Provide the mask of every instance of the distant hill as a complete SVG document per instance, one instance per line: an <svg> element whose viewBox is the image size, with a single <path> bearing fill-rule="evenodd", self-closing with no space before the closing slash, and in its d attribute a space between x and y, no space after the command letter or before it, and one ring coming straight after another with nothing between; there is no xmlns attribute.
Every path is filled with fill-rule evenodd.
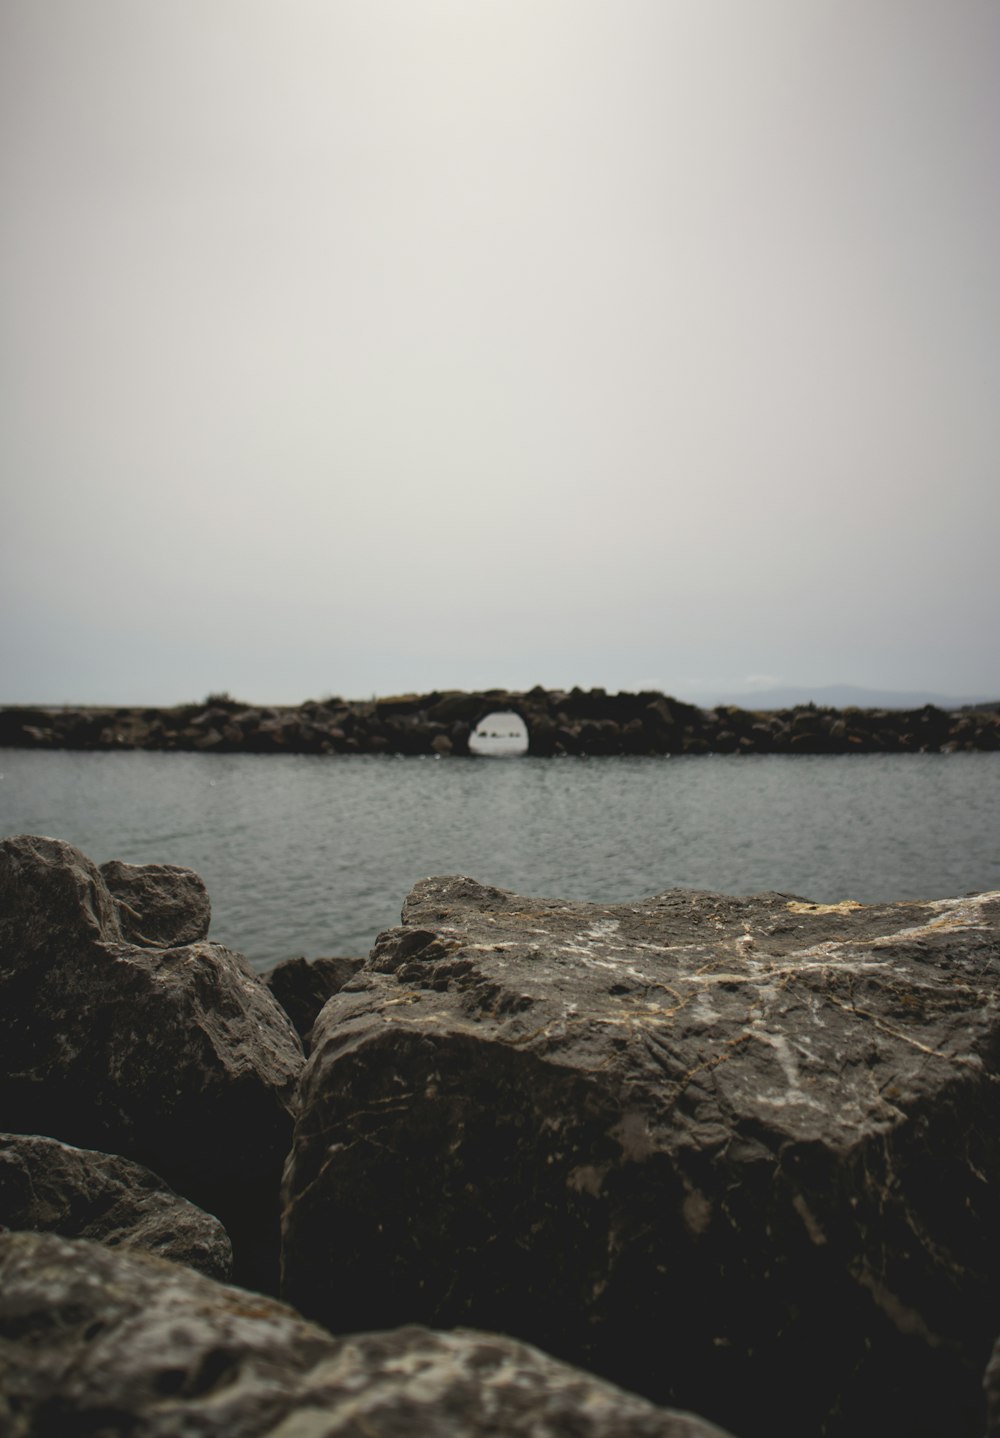
<svg viewBox="0 0 1000 1438"><path fill-rule="evenodd" d="M691 700L701 706L723 704L737 705L747 709L767 710L789 708L812 702L821 707L843 708L847 707L913 709L929 703L949 712L966 706L996 702L1000 706L1000 698L995 695L951 696L924 690L900 691L873 689L850 685L840 684L824 686L792 686Z"/></svg>

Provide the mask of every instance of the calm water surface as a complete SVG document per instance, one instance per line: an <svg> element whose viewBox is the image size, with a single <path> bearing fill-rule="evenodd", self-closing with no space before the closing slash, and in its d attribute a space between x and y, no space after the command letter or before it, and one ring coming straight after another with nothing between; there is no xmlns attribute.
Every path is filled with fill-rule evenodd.
<svg viewBox="0 0 1000 1438"><path fill-rule="evenodd" d="M31 831L70 840L96 861L170 862L194 867L206 880L213 904L212 937L246 953L259 968L290 955L367 953L378 931L397 922L401 903L415 879L434 874L459 873L525 893L608 901L627 900L683 885L738 894L771 889L823 902L941 897L1000 887L1000 754L953 755L441 760L412 758L37 752L0 750L0 835Z"/></svg>

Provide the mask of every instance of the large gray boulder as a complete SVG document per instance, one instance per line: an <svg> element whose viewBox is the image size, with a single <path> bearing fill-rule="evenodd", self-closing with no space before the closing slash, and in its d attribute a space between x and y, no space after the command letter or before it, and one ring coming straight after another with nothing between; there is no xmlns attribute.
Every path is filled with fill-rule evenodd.
<svg viewBox="0 0 1000 1438"><path fill-rule="evenodd" d="M7 1438L43 1434L128 1434L133 1438L354 1438L377 1434L381 1438L670 1438L727 1438L718 1429L691 1416L662 1410L507 1338L474 1332L439 1334L415 1328L335 1339L277 1302L218 1284L161 1260L46 1235L0 1235L0 1432Z"/></svg>
<svg viewBox="0 0 1000 1438"><path fill-rule="evenodd" d="M101 876L116 902L120 927L125 941L144 947L169 948L198 942L207 938L211 919L211 905L205 884L199 875L189 868L165 864L134 865L113 859L100 867Z"/></svg>
<svg viewBox="0 0 1000 1438"><path fill-rule="evenodd" d="M148 1252L194 1268L212 1278L227 1280L232 1274L232 1250L228 1236L219 1220L176 1194L148 1168L118 1156L80 1149L44 1136L0 1133L0 1228L50 1232Z"/></svg>
<svg viewBox="0 0 1000 1438"><path fill-rule="evenodd" d="M290 1139L295 1085L303 1060L300 1042L288 1020L243 957L217 944L202 942L172 948L144 947L124 942L117 903L94 864L75 848L56 839L22 836L0 842L0 1115L7 1130L53 1136L72 1144L131 1157L163 1177L173 1189L222 1219L233 1241L237 1277L253 1284L269 1283L268 1266L275 1263L278 1179Z"/></svg>
<svg viewBox="0 0 1000 1438"><path fill-rule="evenodd" d="M284 1297L334 1330L398 1323L467 1324L512 1333L658 1400L681 1404L750 1435L976 1435L982 1431L980 1380L1000 1314L1000 1144L1000 895L879 906L817 905L771 893L743 899L680 890L613 907L517 896L461 877L421 882L405 903L402 927L381 935L366 967L325 1006L314 1028L284 1192Z"/></svg>

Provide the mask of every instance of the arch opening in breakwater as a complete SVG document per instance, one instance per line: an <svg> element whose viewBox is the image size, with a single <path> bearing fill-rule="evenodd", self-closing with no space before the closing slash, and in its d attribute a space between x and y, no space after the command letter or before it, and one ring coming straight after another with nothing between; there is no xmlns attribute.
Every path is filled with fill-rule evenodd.
<svg viewBox="0 0 1000 1438"><path fill-rule="evenodd" d="M493 710L482 717L474 726L468 741L469 754L483 757L516 757L529 753L529 730L522 715L513 709Z"/></svg>

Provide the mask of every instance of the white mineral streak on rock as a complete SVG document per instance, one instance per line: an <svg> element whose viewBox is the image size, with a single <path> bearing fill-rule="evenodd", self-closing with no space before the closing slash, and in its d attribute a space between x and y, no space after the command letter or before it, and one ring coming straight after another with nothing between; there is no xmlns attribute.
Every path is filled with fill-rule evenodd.
<svg viewBox="0 0 1000 1438"><path fill-rule="evenodd" d="M827 1236L801 1193L797 1193L792 1200L793 1207L802 1219L804 1225L813 1243L818 1246L826 1245L827 1241Z"/></svg>
<svg viewBox="0 0 1000 1438"><path fill-rule="evenodd" d="M942 1339L930 1330L923 1316L903 1301L865 1267L854 1275L856 1281L870 1292L874 1300L902 1333L919 1335L932 1348L941 1347Z"/></svg>
<svg viewBox="0 0 1000 1438"><path fill-rule="evenodd" d="M711 1224L712 1212L712 1202L702 1193L696 1189L690 1189L682 1203L682 1215L686 1226L691 1233L699 1235L707 1231Z"/></svg>
<svg viewBox="0 0 1000 1438"><path fill-rule="evenodd" d="M990 891L980 894L935 900L899 904L900 908L924 910L938 916L921 925L906 926L889 934L861 940L846 940L841 942L876 947L890 946L902 940L907 941L945 930L955 930L989 927L983 911L986 904L1000 900L1000 891ZM790 913L823 916L860 910L866 907L853 900L845 900L838 904L824 905L791 900L785 905ZM880 906L866 906L873 909Z"/></svg>
<svg viewBox="0 0 1000 1438"><path fill-rule="evenodd" d="M1000 900L1000 890L989 893L966 897L933 901L915 906L937 914L923 925L905 927L894 933L870 940L871 947L882 947L927 937L943 931L959 931L969 929L988 929L982 907L989 901Z"/></svg>
<svg viewBox="0 0 1000 1438"><path fill-rule="evenodd" d="M620 930L620 921L615 919L601 919L594 922L586 932L589 937L598 940L605 940Z"/></svg>
<svg viewBox="0 0 1000 1438"><path fill-rule="evenodd" d="M698 992L695 1002L686 1010L689 1020L702 1023L711 1026L719 1022L720 1016L717 1009L713 1003L710 991L702 990Z"/></svg>
<svg viewBox="0 0 1000 1438"><path fill-rule="evenodd" d="M759 1036L774 1049L790 1090L794 1091L796 1096L801 1096L801 1081L798 1066L791 1051L791 1047L788 1040L784 1035L776 1033L758 1034Z"/></svg>

